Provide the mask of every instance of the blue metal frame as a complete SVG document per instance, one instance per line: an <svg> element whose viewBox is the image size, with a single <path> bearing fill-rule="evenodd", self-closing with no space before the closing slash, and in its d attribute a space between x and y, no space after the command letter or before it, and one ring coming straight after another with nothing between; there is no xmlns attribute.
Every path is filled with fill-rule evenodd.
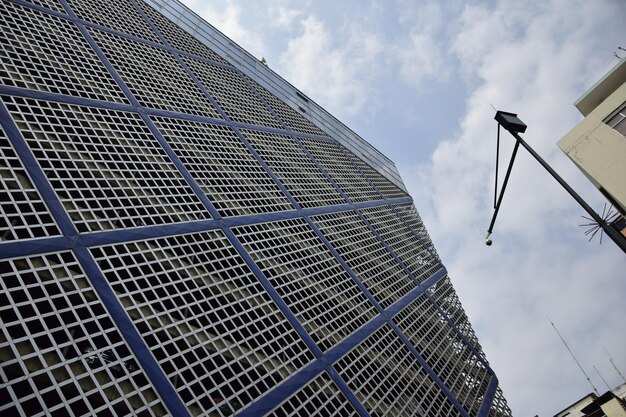
<svg viewBox="0 0 626 417"><path fill-rule="evenodd" d="M361 416L368 416L367 412L334 368L333 364L385 324L389 324L444 393L465 417L467 413L449 390L393 321L393 317L445 276L447 272L439 260L440 270L421 283L412 273L359 210L374 207L389 206L402 223L422 242L421 237L398 214L393 205L413 203L411 196L388 199L360 169L349 153L339 148L382 199L374 201L353 202L298 138L307 138L340 143L331 137L292 131L238 68L173 48L135 0L131 0L134 6L161 41L163 45L77 18L66 0L60 0L68 15L22 0L9 0L15 3L73 22L99 59L128 99L130 104L117 103L0 85L0 94L138 113L210 214L213 219L119 230L79 234L5 106L0 102L0 122L24 166L48 207L63 236L5 242L0 244L0 259L68 249L72 249L93 286L168 408L176 416L189 416L189 412L153 356L89 252L87 247L211 230L220 228L315 357L313 361L246 408L238 415L249 416L271 410L325 370ZM303 217L312 229L376 308L379 314L355 332L324 353L319 348L232 232L232 227ZM155 125L149 116L162 116L226 126L231 128L293 205L295 210L222 218L219 213ZM88 32L87 26L168 51L214 106L224 119L220 119L142 107L111 63ZM417 286L402 298L384 310L374 297L311 220L310 216L346 211L355 211ZM291 136L347 203L339 205L303 209L242 133L242 128ZM285 129L279 129L232 121L180 57L184 56L235 71ZM478 416L487 416L498 386L498 380L487 364L437 303L427 294L429 299L463 341L486 367L492 376Z"/></svg>
<svg viewBox="0 0 626 417"><path fill-rule="evenodd" d="M288 306L273 287L261 269L259 268L232 231L228 228L223 229L226 236L250 269L287 319L308 347L316 357L322 356L322 352L313 339L307 332L291 311Z"/></svg>
<svg viewBox="0 0 626 417"><path fill-rule="evenodd" d="M191 417L190 413L145 343L141 335L120 303L119 298L114 292L86 247L74 247L73 251L95 290L140 364L148 377L173 415L181 417Z"/></svg>
<svg viewBox="0 0 626 417"><path fill-rule="evenodd" d="M185 222L106 231L76 234L71 237L58 235L45 238L27 239L2 242L0 246L0 259L5 258L37 254L53 251L70 249L75 246L83 246L87 247L118 243L213 230L221 228L229 228L261 223L279 221L325 214L355 209L352 205L346 204L344 205L328 206L303 209L299 211L293 210L252 215L229 217L220 219L191 221ZM389 204L389 201L375 202L356 203L362 208L375 207ZM52 201L48 195L47 203Z"/></svg>
<svg viewBox="0 0 626 417"><path fill-rule="evenodd" d="M60 230L65 236L72 237L78 234L77 230L58 198L51 185L18 129L3 102L0 100L0 122L9 140L13 146L24 167L30 176L34 186L38 189L50 212Z"/></svg>
<svg viewBox="0 0 626 417"><path fill-rule="evenodd" d="M361 415L367 416L368 414L338 373L334 369L332 365L374 333L385 324L395 325L391 318L420 296L429 288L447 275L447 271L443 268L425 281L423 285L414 289L393 305L376 316L366 324L324 353L319 351L314 361L277 386L273 390L241 412L237 416L257 416L262 412L266 412L277 406L312 379L324 370L328 372L344 394ZM301 374L308 375L308 379L301 378Z"/></svg>
<svg viewBox="0 0 626 417"><path fill-rule="evenodd" d="M390 320L389 322L395 333L411 351L413 355L436 383L461 414L464 417L470 417L467 412L450 391L439 377L432 369L422 357L416 349L398 327L397 325Z"/></svg>
<svg viewBox="0 0 626 417"><path fill-rule="evenodd" d="M477 417L488 417L490 411L496 394L499 383L499 381L496 375L492 373L491 381L490 379L489 385L485 394Z"/></svg>

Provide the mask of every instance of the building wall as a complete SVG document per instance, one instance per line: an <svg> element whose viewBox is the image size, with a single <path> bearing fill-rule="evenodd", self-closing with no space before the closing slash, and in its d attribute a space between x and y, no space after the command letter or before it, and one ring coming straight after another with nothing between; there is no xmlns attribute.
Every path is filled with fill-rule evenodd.
<svg viewBox="0 0 626 417"><path fill-rule="evenodd" d="M624 382L624 383L613 389L613 393L617 396L624 400L626 400L626 382Z"/></svg>
<svg viewBox="0 0 626 417"><path fill-rule="evenodd" d="M561 411L554 415L554 417L583 417L584 413L581 410L590 404L596 399L597 399L597 395L591 393L589 394L567 408Z"/></svg>
<svg viewBox="0 0 626 417"><path fill-rule="evenodd" d="M400 188L407 191L393 161L388 158L323 108L306 96L260 61L183 5L176 0L146 0L146 3L174 22L205 45L209 46L213 51L247 76L252 80L268 90L273 95L298 112L304 118L314 123L344 146L349 149Z"/></svg>
<svg viewBox="0 0 626 417"><path fill-rule="evenodd" d="M609 127L604 122L613 112L621 107L626 101L626 81L604 100L566 135L557 144L592 182L598 188L609 194L618 205L622 213L626 213L626 165L626 139L623 135Z"/></svg>
<svg viewBox="0 0 626 417"><path fill-rule="evenodd" d="M607 417L626 417L626 410L623 404L619 400L614 398L601 406L602 410Z"/></svg>
<svg viewBox="0 0 626 417"><path fill-rule="evenodd" d="M331 135L146 4L135 0L7 0L0 2L0 338L0 416L44 416L203 415L210 416L511 416L502 391L411 199L405 191Z"/></svg>

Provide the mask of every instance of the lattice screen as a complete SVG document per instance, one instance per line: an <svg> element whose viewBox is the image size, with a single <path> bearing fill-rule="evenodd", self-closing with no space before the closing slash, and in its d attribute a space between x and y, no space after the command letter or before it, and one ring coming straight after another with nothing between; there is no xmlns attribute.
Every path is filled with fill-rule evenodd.
<svg viewBox="0 0 626 417"><path fill-rule="evenodd" d="M299 93L300 106L286 98L285 92L245 75L239 64L252 62L225 37L202 41L187 32L212 33L205 25L190 27L191 13L173 0L5 0L0 3L0 408L2 416L313 416L511 416L506 401L412 201L391 174L386 176L341 144L335 131L314 117L310 100Z"/></svg>

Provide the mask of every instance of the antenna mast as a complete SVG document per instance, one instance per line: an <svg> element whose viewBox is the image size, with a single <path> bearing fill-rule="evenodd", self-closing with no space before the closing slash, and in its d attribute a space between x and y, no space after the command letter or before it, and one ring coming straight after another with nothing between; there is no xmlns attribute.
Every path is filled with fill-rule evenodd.
<svg viewBox="0 0 626 417"><path fill-rule="evenodd" d="M586 379L592 387L594 391L597 395L600 395L598 391L591 381L589 377L585 371L564 339L552 321L548 318L549 321L566 348L576 363Z"/></svg>
<svg viewBox="0 0 626 417"><path fill-rule="evenodd" d="M609 358L610 363L611 363L615 370L619 375L626 384L626 379L624 376L617 367L614 362L612 356L611 356L605 346L603 349Z"/></svg>
<svg viewBox="0 0 626 417"><path fill-rule="evenodd" d="M611 389L607 382L606 381L602 376L598 370L595 365L592 365L594 369L603 382L604 382L610 392Z"/></svg>

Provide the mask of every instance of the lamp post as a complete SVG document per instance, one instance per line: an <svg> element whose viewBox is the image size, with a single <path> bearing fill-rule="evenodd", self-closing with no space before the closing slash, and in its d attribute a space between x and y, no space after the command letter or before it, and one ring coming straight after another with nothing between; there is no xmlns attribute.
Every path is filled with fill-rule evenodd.
<svg viewBox="0 0 626 417"><path fill-rule="evenodd" d="M500 126L506 129L516 140L511 158L507 170L500 193L496 201L494 201L494 211L492 219L487 232L486 244L491 246L491 238L490 238L512 168L519 146L522 145L583 208L606 234L610 238L614 241L616 245L626 254L626 238L599 216L544 160L520 137L519 133L524 133L527 127L517 116L517 114L501 111L496 111L495 119L498 123L498 148L499 146L499 140ZM497 194L497 159L496 161L496 196Z"/></svg>

